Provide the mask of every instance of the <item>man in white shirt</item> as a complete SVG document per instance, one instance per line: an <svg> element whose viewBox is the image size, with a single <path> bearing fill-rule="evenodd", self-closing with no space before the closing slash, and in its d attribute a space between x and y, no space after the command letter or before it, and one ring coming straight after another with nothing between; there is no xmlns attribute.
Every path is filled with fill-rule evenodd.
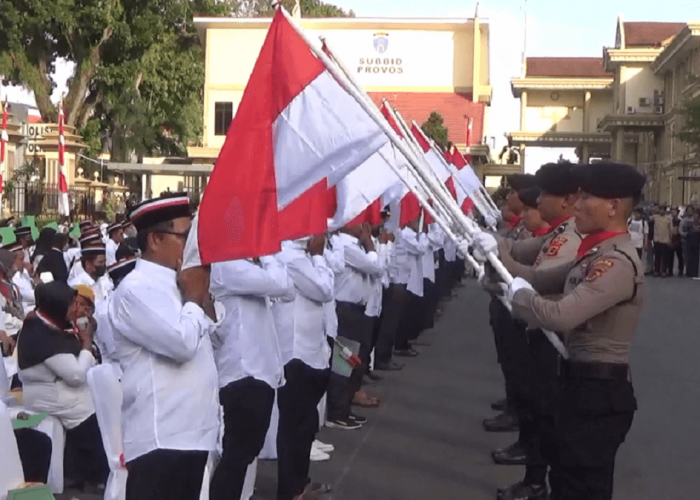
<svg viewBox="0 0 700 500"><path fill-rule="evenodd" d="M423 257L424 289L424 296L422 301L423 311L424 311L422 329L428 329L434 327L434 318L439 299L439 292L436 285L436 251L443 246L445 236L436 223L432 223L428 225L427 237L429 244L428 248Z"/></svg>
<svg viewBox="0 0 700 500"><path fill-rule="evenodd" d="M206 268L200 267L179 271L191 222L188 197L184 194L149 200L132 208L128 215L139 231L138 238L142 255L135 268L120 284L109 303L108 312L115 343L115 355L123 372L122 385L124 396L122 409L124 454L129 471L126 489L126 500L199 500L204 472L209 452L216 449L219 427L218 380L210 337L221 318L209 294L209 274Z"/></svg>
<svg viewBox="0 0 700 500"><path fill-rule="evenodd" d="M35 309L35 283L28 271L24 263L24 255L22 245L18 242L3 246L3 248L11 252L15 255L15 267L17 271L12 278L12 282L17 288L21 299L23 311L25 317L31 311Z"/></svg>
<svg viewBox="0 0 700 500"><path fill-rule="evenodd" d="M67 252L70 258L68 265L69 273L68 279L69 281L73 279L83 271L82 260L81 262L82 248L94 244L101 244L101 234L98 228L87 228L81 235L79 242L79 249Z"/></svg>
<svg viewBox="0 0 700 500"><path fill-rule="evenodd" d="M81 251L82 256L81 261L82 271L68 281L69 286L74 287L79 284L89 285L95 294L95 303L96 305L105 300L114 287L106 274L106 267L105 246L100 241L83 247Z"/></svg>
<svg viewBox="0 0 700 500"><path fill-rule="evenodd" d="M31 227L27 226L22 226L15 228L14 233L15 233L16 241L20 243L22 246L24 254L24 259L27 264L31 264L31 256L33 252L33 246L32 231Z"/></svg>
<svg viewBox="0 0 700 500"><path fill-rule="evenodd" d="M115 222L107 227L107 232L108 238L106 244L106 262L107 266L111 266L117 262L116 253L117 249L124 239L123 226L121 223Z"/></svg>
<svg viewBox="0 0 700 500"><path fill-rule="evenodd" d="M214 351L219 380L219 396L224 414L223 454L212 478L210 493L211 500L240 499L247 469L262 449L271 418L275 390L284 384L283 364L271 303L273 299L293 300L294 288L283 265L270 255L258 259L245 259L213 264L211 271L211 292L223 305L226 311L226 318L213 335Z"/></svg>
<svg viewBox="0 0 700 500"><path fill-rule="evenodd" d="M354 368L349 379L331 372L328 394L328 419L327 426L345 429L357 429L367 420L351 412L351 402L356 392L360 390L362 379L369 365L372 339L372 320L365 313L371 294L370 277L381 277L384 271L379 262L379 256L374 246L369 225L364 223L357 226L342 228L339 234L333 237L332 246L340 245L344 246L345 267L343 271L335 274L335 296L338 321L338 336L360 343L359 357L362 362L362 366Z"/></svg>
<svg viewBox="0 0 700 500"><path fill-rule="evenodd" d="M325 234L297 241L283 243L283 249L277 257L286 267L296 292L293 301L280 301L275 304L274 310L281 347L286 384L278 390L279 423L277 437L278 471L278 489L277 500L296 500L301 498L309 481L310 451L319 426L317 406L327 388L330 351L326 338L324 304L332 301L334 289L334 275L324 258Z"/></svg>

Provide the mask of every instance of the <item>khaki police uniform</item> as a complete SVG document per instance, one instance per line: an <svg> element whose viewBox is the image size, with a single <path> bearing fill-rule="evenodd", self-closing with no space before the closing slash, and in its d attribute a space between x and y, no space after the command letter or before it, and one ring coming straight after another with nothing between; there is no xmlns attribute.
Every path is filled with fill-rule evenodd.
<svg viewBox="0 0 700 500"><path fill-rule="evenodd" d="M534 291L521 288L513 297L513 314L533 327L548 329L562 334L571 359L561 365L560 387L555 406L555 424L554 431L556 460L551 471L552 500L591 499L612 499L613 476L615 456L631 425L636 403L631 383L628 379L629 349L641 315L644 269L627 232L605 240L575 261L573 267L565 265L548 269L546 279L565 279L564 295L557 299L546 298Z"/></svg>

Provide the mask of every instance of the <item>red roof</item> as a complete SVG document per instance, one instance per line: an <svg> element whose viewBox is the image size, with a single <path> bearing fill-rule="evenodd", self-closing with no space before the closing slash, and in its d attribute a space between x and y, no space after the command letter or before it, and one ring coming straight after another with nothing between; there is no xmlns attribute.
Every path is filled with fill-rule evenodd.
<svg viewBox="0 0 700 500"><path fill-rule="evenodd" d="M370 96L379 107L385 97L394 108L399 111L410 128L411 120L415 120L420 127L428 118L433 110L441 114L447 127L450 141L462 144L466 143L467 129L469 122L468 118L472 118L471 144L480 144L484 134L483 126L484 112L484 104L472 102L470 93L428 93L406 92L370 92Z"/></svg>
<svg viewBox="0 0 700 500"><path fill-rule="evenodd" d="M41 116L31 115L31 114L27 116L28 123L33 124L38 123L42 123L42 118Z"/></svg>
<svg viewBox="0 0 700 500"><path fill-rule="evenodd" d="M526 77L560 77L583 78L600 78L611 77L612 73L605 70L603 66L603 58L567 57L528 57L526 61L527 65Z"/></svg>
<svg viewBox="0 0 700 500"><path fill-rule="evenodd" d="M676 35L687 24L683 23L647 22L626 22L622 24L625 34L625 45L628 47L635 47L646 46L657 47L661 46L664 41Z"/></svg>

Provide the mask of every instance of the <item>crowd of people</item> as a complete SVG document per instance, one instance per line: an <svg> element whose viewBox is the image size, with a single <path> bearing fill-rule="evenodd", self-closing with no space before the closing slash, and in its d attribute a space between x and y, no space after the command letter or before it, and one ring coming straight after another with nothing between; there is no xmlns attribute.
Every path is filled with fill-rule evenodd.
<svg viewBox="0 0 700 500"><path fill-rule="evenodd" d="M28 227L16 227L17 242L0 249L0 291L4 300L5 328L1 330L4 356L18 360L11 387L22 392L23 406L29 411L46 413L59 419L66 431L65 472L71 486L103 485L109 473L95 409L86 381L88 371L97 364L111 364L123 390L122 423L124 459L128 472L126 499L195 499L206 486L212 499L240 499L249 465L260 455L266 440L274 445L264 455L278 458L278 500L315 498L330 491L330 486L314 482L309 478L310 460L328 458L333 446L314 439L320 426L346 430L360 429L368 420L357 409L381 406L381 399L366 386L381 381L381 371L400 371L404 365L397 360L419 356L420 333L431 326L443 300L449 299L464 273L464 262L455 245L434 223L426 224L422 215L391 233L383 227L392 215L385 208L380 220L349 225L335 232L284 242L278 254L214 264L209 268L180 269L191 222L191 206L186 195L170 194L134 205L124 220L98 226L88 219L80 223L80 238L72 240L65 227L43 229L35 242ZM46 482L50 444L41 433L22 431L16 434L27 480ZM218 458L210 484L203 486L205 465L213 454Z"/></svg>

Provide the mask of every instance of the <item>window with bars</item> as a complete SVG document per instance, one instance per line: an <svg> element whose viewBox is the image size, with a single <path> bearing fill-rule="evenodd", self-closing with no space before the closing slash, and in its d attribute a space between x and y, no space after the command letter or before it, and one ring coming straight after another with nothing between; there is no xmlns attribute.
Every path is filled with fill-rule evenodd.
<svg viewBox="0 0 700 500"><path fill-rule="evenodd" d="M220 136L226 135L228 128L233 117L233 102L215 102L215 135Z"/></svg>

